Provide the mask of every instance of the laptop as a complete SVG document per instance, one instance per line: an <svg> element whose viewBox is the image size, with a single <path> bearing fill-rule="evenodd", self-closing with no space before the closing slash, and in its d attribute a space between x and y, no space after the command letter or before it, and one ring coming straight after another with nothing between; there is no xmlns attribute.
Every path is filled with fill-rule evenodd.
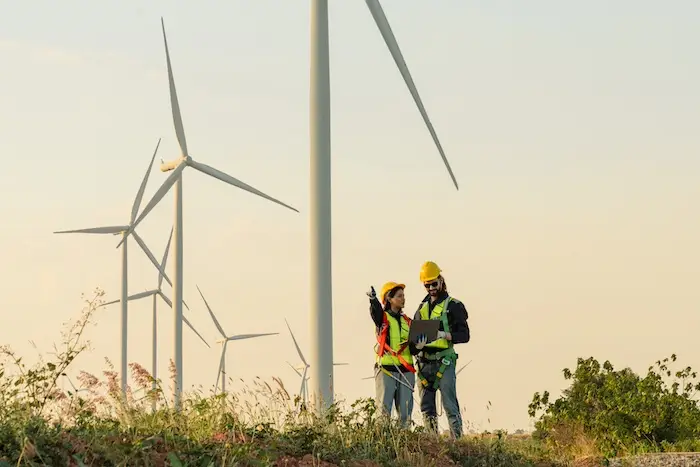
<svg viewBox="0 0 700 467"><path fill-rule="evenodd" d="M421 334L425 334L427 338L427 343L437 340L437 335L441 321L439 320L413 320L409 332L409 342L415 344Z"/></svg>

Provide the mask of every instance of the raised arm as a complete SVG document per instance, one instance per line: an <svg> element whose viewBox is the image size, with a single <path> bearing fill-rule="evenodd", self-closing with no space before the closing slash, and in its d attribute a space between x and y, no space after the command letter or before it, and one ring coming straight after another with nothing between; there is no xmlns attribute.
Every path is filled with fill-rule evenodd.
<svg viewBox="0 0 700 467"><path fill-rule="evenodd" d="M369 307L370 315L377 328L381 327L383 323L384 314L384 310L380 302L376 297L376 293L372 286L370 290L367 294L369 298Z"/></svg>

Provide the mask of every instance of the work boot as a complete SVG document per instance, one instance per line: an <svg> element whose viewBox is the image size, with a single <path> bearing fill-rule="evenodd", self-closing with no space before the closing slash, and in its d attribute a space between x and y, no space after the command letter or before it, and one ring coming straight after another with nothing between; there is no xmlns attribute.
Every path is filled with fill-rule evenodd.
<svg viewBox="0 0 700 467"><path fill-rule="evenodd" d="M438 433L438 422L437 417L428 416L424 416L424 426L426 430L427 431L432 432L436 434Z"/></svg>

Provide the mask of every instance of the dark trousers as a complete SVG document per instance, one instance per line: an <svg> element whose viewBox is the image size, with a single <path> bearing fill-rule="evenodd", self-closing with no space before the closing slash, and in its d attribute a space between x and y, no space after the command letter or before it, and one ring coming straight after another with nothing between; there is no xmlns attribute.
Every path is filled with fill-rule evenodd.
<svg viewBox="0 0 700 467"><path fill-rule="evenodd" d="M432 387L437 375L440 365L440 361L432 362L419 363L419 370L423 376L428 380L428 387L419 382L418 384L420 400L420 407L426 429L437 432L437 412L436 401L437 389L441 393L443 411L447 414L451 436L455 438L462 437L462 421L456 388L456 371L454 362L446 368L436 390Z"/></svg>

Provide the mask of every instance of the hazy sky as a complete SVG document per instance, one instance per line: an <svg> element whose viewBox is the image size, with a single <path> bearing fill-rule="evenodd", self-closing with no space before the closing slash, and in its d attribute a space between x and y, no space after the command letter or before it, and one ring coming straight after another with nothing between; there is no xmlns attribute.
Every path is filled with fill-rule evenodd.
<svg viewBox="0 0 700 467"><path fill-rule="evenodd" d="M364 290L390 280L405 282L410 314L424 294L418 278L420 263L431 258L442 267L452 293L468 305L473 342L458 347L461 363L473 360L457 382L470 422L483 429L528 427L527 406L534 391L564 388L561 369L591 355L642 371L653 361L676 351L683 364L700 365L697 343L700 263L699 177L700 72L698 2L636 0L573 2L539 1L384 0L383 5L462 188L456 192L363 0L332 1L331 10L335 361L351 363L335 371L338 394L351 399L374 395L373 382L359 379L372 374L374 336ZM299 215L188 169L185 173L185 298L193 310L187 315L213 345L210 351L185 329L185 384L212 386L219 359L218 335L194 286L199 285L228 333L280 332L279 336L234 343L228 352L229 374L235 378L279 376L296 392L299 379L283 361L298 362L283 320L288 318L305 352L309 353L308 208L308 2L283 0L220 2L111 1L0 2L0 152L6 163L0 173L1 250L0 340L31 356L30 338L45 352L59 336L59 326L81 310L80 294L101 286L112 300L119 295L120 259L116 236L52 235L57 230L127 223L134 196L159 136L163 139L157 159L173 160L178 154L170 111L160 19L164 15L190 153L195 157L301 209ZM115 306L102 310L99 325L89 332L96 349L78 365L99 372L106 356L119 365L119 311ZM150 366L150 299L130 304L130 360ZM170 194L140 226L141 235L160 258L174 217ZM158 273L131 241L129 292L134 293L155 287ZM160 304L161 376L166 374L172 346L172 313ZM154 169L143 205L166 176Z"/></svg>

